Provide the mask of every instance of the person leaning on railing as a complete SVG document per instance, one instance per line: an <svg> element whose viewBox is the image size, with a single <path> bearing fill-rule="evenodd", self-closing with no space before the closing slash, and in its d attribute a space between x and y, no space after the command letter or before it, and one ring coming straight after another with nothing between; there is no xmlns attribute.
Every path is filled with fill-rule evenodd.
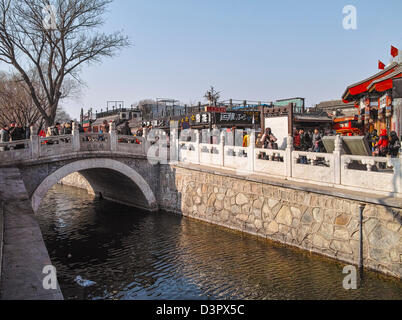
<svg viewBox="0 0 402 320"><path fill-rule="evenodd" d="M386 129L382 129L381 132L380 138L376 145L375 146L375 155L381 157L386 157L388 153L389 141L389 139L388 134Z"/></svg>
<svg viewBox="0 0 402 320"><path fill-rule="evenodd" d="M299 132L297 129L295 129L293 135L293 139L294 143L293 148L294 146L295 151L300 151L301 140Z"/></svg>
<svg viewBox="0 0 402 320"><path fill-rule="evenodd" d="M277 139L273 133L272 134L271 128L266 128L265 133L262 138L262 142L264 147L264 149L273 149L278 150Z"/></svg>
<svg viewBox="0 0 402 320"><path fill-rule="evenodd" d="M389 155L393 158L397 158L401 148L401 143L395 131L392 131L390 134L390 140L388 150L389 148Z"/></svg>
<svg viewBox="0 0 402 320"><path fill-rule="evenodd" d="M10 137L9 128L6 124L0 132L0 143L6 143L10 142ZM8 147L4 146L6 147L0 147L0 151L5 151L9 150Z"/></svg>
<svg viewBox="0 0 402 320"><path fill-rule="evenodd" d="M308 152L312 145L312 142L308 133L305 132L303 128L299 131L300 137L300 151L307 152ZM307 164L308 162L307 157L305 156L300 156L300 163L303 164Z"/></svg>
<svg viewBox="0 0 402 320"><path fill-rule="evenodd" d="M21 141L25 139L25 130L20 123L17 126L15 122L13 122L10 131L11 141L15 142L16 141ZM25 145L23 144L19 144L15 146L15 149L24 149Z"/></svg>

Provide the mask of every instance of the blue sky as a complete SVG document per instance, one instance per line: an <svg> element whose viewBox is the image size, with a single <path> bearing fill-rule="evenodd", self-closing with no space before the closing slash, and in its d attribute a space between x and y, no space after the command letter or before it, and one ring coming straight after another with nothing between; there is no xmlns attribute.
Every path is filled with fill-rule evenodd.
<svg viewBox="0 0 402 320"><path fill-rule="evenodd" d="M78 117L81 107L105 108L107 100L124 100L127 106L136 101L149 98L176 98L185 103L203 101L202 95L212 84L221 92L224 99L273 100L299 96L307 98L307 104L312 105L324 100L339 99L347 86L377 72L377 59L389 63L391 44L402 49L402 0L360 0L307 0L303 1L287 0L274 1L264 0L115 0L109 9L104 30L108 32L123 30L131 39L133 46L111 59L106 59L102 64L83 68L82 77L87 85L80 100L64 102L64 106L73 117ZM357 8L358 30L344 30L342 25L343 17L342 9L347 5L353 5Z"/></svg>

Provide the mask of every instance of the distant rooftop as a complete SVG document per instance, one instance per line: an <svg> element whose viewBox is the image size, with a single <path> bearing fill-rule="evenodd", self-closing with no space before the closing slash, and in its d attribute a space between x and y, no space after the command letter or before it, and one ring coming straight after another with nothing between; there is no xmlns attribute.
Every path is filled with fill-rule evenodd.
<svg viewBox="0 0 402 320"><path fill-rule="evenodd" d="M329 101L324 101L319 103L315 108L318 109L325 111L333 111L339 109L345 109L354 108L354 103L345 103L341 100L331 100Z"/></svg>

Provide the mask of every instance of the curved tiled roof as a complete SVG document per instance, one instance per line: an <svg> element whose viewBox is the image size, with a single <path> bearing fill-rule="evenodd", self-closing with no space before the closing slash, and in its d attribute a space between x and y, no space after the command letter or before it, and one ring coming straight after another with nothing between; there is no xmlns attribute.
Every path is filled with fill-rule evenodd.
<svg viewBox="0 0 402 320"><path fill-rule="evenodd" d="M376 84L386 80L389 80L401 74L402 74L402 63L398 68L394 69L396 70L390 74L386 76L381 78L374 81L368 86L368 90L371 91L369 90L375 86L375 84Z"/></svg>
<svg viewBox="0 0 402 320"><path fill-rule="evenodd" d="M350 94L350 90L359 86L361 86L367 83L367 86L364 86L364 90L366 91L373 81L380 80L380 81L384 80L384 76L386 77L394 73L396 68L401 68L402 64L397 62L392 62L388 67L372 76L361 81L353 84L347 87L344 94L343 93L342 97L344 101L346 100L347 102L348 97L351 93Z"/></svg>

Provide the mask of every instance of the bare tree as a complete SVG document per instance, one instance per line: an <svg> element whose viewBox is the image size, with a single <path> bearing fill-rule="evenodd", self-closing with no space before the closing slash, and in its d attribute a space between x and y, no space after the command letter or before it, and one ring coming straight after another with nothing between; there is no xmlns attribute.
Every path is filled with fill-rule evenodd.
<svg viewBox="0 0 402 320"><path fill-rule="evenodd" d="M35 123L40 129L44 126L46 122L42 115L36 107L27 85L18 74L10 74L4 73L0 73L0 125L8 125L14 121L24 126L28 126ZM46 97L38 82L34 81L35 77L34 73L30 73L33 85L37 90L38 98L45 111L49 110ZM67 96L73 93L78 93L79 88L75 81L65 81L63 85L63 91ZM68 121L72 118L59 106L56 113L55 121L64 122Z"/></svg>
<svg viewBox="0 0 402 320"><path fill-rule="evenodd" d="M42 117L40 113L33 102L32 98L25 83L20 81L18 77L4 73L0 74L0 125L3 126L8 125L14 121L24 126L28 126L31 124L36 124L40 125L43 124Z"/></svg>
<svg viewBox="0 0 402 320"><path fill-rule="evenodd" d="M70 115L65 111L63 107L59 107L57 110L55 121L61 123L63 123L68 122L72 120Z"/></svg>
<svg viewBox="0 0 402 320"><path fill-rule="evenodd" d="M128 38L119 32L107 35L96 30L104 24L103 16L108 6L113 0L55 0L52 7L49 0L0 0L0 60L14 67L28 87L32 100L48 126L53 125L56 117L56 113L61 99L66 96L64 83L75 80L79 81L79 74L83 65L93 63L100 62L102 58L114 56L119 49L129 46ZM46 99L45 106L40 98L43 93ZM40 85L35 85L36 81Z"/></svg>
<svg viewBox="0 0 402 320"><path fill-rule="evenodd" d="M210 89L211 90L208 90L204 96L204 98L208 100L209 104L212 105L216 106L218 101L220 98L220 92L215 91L214 87L212 85Z"/></svg>

